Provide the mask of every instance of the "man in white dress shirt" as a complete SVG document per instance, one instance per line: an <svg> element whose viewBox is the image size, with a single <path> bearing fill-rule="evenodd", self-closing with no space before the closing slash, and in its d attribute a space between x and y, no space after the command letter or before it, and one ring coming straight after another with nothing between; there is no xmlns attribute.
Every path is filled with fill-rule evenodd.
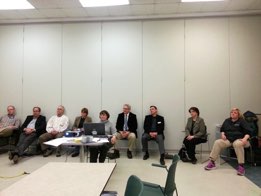
<svg viewBox="0 0 261 196"><path fill-rule="evenodd" d="M63 114L65 109L64 106L61 105L57 107L57 114L51 117L47 123L46 129L47 133L42 134L39 138L39 142L41 146L41 150L42 150L44 154L42 155L45 157L47 157L52 154L53 150L49 148L49 146L44 144L44 142L49 141L49 140L58 138L63 137L65 129L66 131L69 125L69 120L67 116ZM56 157L60 157L61 156L60 147L58 147L56 151Z"/></svg>

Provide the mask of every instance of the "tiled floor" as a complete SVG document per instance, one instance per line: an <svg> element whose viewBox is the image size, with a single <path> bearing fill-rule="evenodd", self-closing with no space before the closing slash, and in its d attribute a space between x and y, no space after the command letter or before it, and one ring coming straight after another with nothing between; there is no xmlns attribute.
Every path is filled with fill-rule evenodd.
<svg viewBox="0 0 261 196"><path fill-rule="evenodd" d="M190 163L179 162L177 167L176 180L178 191L180 196L232 196L261 196L261 189L245 177L237 176L235 170L227 164L219 166L216 170L210 171L205 171L203 168L205 164L199 164L193 165ZM151 156L148 160L144 161L142 159L142 155L138 154L132 159L127 159L125 153L121 152L121 158L117 160L117 166L108 183L105 189L108 190L114 190L118 191L119 195L123 196L127 180L130 175L134 174L141 178L142 180L156 183L164 185L166 176L166 171L163 169L151 166L151 163L158 162L158 155ZM65 156L60 157L58 158L53 155L47 158L40 156L29 157L23 159L16 165L9 161L7 153L0 155L0 176L13 176L21 174L25 171L30 173L48 162L65 162ZM23 176L12 178L0 178L0 191L5 188L24 177L24 174ZM73 158L69 157L67 162L79 162L79 157ZM172 160L166 160L166 164L169 165Z"/></svg>

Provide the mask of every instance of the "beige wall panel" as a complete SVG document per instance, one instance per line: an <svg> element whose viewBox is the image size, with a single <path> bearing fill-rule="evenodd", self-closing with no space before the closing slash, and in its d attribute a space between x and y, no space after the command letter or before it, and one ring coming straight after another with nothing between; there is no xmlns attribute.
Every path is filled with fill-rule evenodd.
<svg viewBox="0 0 261 196"><path fill-rule="evenodd" d="M61 104L61 50L62 43L61 30L61 24L41 24L39 25L25 25L24 38L24 71L23 76L24 80L23 87L23 100L24 116L32 113L32 107L36 106L40 106L42 109L42 113L46 115L47 119L56 113L56 109L59 104Z"/></svg>
<svg viewBox="0 0 261 196"><path fill-rule="evenodd" d="M89 111L89 115L95 123L99 120L98 115L101 108L101 23L76 23L74 24L63 24L63 49L62 60L63 64L62 69L62 103L66 106L71 123L73 123L76 116L79 116L82 108L87 107Z"/></svg>
<svg viewBox="0 0 261 196"><path fill-rule="evenodd" d="M183 136L182 129L184 129L184 20L171 20L169 21L152 21L143 23L143 114L144 116L148 114L150 105L155 105L158 107L158 111L160 115L164 116L165 120L165 149L177 149L181 147ZM151 144L155 149L158 145Z"/></svg>
<svg viewBox="0 0 261 196"><path fill-rule="evenodd" d="M229 114L229 48L228 43L229 39L228 32L228 21L226 18L216 19L196 19L186 20L185 45L185 88L186 116L189 117L188 109L192 106L198 107L200 111L200 116L204 119L208 129L208 132L212 134L210 136L212 143L215 137L216 124L222 123Z"/></svg>
<svg viewBox="0 0 261 196"><path fill-rule="evenodd" d="M248 110L252 111L256 113L261 113L261 47L261 16L256 17L246 17L230 18L230 56L231 68L230 72L231 74L230 78L231 88L231 107L238 107L244 112Z"/></svg>
<svg viewBox="0 0 261 196"><path fill-rule="evenodd" d="M0 82L1 86L0 105L0 116L1 116L7 113L6 109L8 105L14 105L17 110L17 115L22 119L22 87L23 53L23 25L5 25L0 27L0 57L1 61L0 66Z"/></svg>

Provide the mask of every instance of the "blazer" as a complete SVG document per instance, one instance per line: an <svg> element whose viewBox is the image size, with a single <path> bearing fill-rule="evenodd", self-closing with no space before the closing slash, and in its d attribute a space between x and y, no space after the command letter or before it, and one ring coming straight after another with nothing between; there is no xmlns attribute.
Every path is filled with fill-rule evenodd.
<svg viewBox="0 0 261 196"><path fill-rule="evenodd" d="M157 132L159 135L163 135L164 137L164 133L163 133L165 125L164 122L164 117L163 117L159 115L157 115L156 118L156 128ZM153 117L152 115L147 115L146 117L145 115L144 126L144 133L148 133L151 132L152 121Z"/></svg>
<svg viewBox="0 0 261 196"><path fill-rule="evenodd" d="M205 123L203 118L199 117L198 116L196 120L192 131L193 131L193 135L195 138L199 138L206 139L206 128ZM189 119L188 117L187 124L185 130L187 137L190 133L190 131L192 127L192 122L193 120L191 116Z"/></svg>
<svg viewBox="0 0 261 196"><path fill-rule="evenodd" d="M137 139L137 127L138 125L136 115L130 112L129 115L127 124L129 129L128 131L133 132L136 136ZM124 113L120 113L118 116L116 124L117 133L118 132L123 130L124 122Z"/></svg>
<svg viewBox="0 0 261 196"><path fill-rule="evenodd" d="M46 132L46 117L41 115L37 118L35 125L36 133L38 137L41 135ZM23 131L33 119L33 115L28 115L26 118L26 119L22 125L21 127L21 131Z"/></svg>
<svg viewBox="0 0 261 196"><path fill-rule="evenodd" d="M81 116L77 116L79 117L76 117L74 123L72 127L72 129L76 129L75 128L77 129L79 125L81 118ZM85 119L84 123L88 123L92 122L92 119L91 118L87 116Z"/></svg>

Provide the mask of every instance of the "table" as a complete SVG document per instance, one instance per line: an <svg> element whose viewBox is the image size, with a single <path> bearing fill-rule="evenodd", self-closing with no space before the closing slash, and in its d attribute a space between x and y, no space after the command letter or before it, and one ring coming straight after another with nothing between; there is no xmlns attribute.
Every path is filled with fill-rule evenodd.
<svg viewBox="0 0 261 196"><path fill-rule="evenodd" d="M61 137L63 138L58 138L51 140L47 142L45 142L45 144L57 147L60 145L69 146L80 146L80 162L84 162L84 155L85 157L84 147L86 146L87 148L91 146L100 146L104 144L105 143L109 142L108 139L109 138L94 138L93 142L87 143L82 143L81 141L81 137ZM88 153L87 155L88 158ZM66 159L67 161L67 156ZM88 148L87 151L88 152Z"/></svg>
<svg viewBox="0 0 261 196"><path fill-rule="evenodd" d="M70 163L50 162L35 171L22 179L3 190L0 194L2 196L66 196L70 196L74 195L81 196L99 196L103 190L107 183L116 165L116 163Z"/></svg>

